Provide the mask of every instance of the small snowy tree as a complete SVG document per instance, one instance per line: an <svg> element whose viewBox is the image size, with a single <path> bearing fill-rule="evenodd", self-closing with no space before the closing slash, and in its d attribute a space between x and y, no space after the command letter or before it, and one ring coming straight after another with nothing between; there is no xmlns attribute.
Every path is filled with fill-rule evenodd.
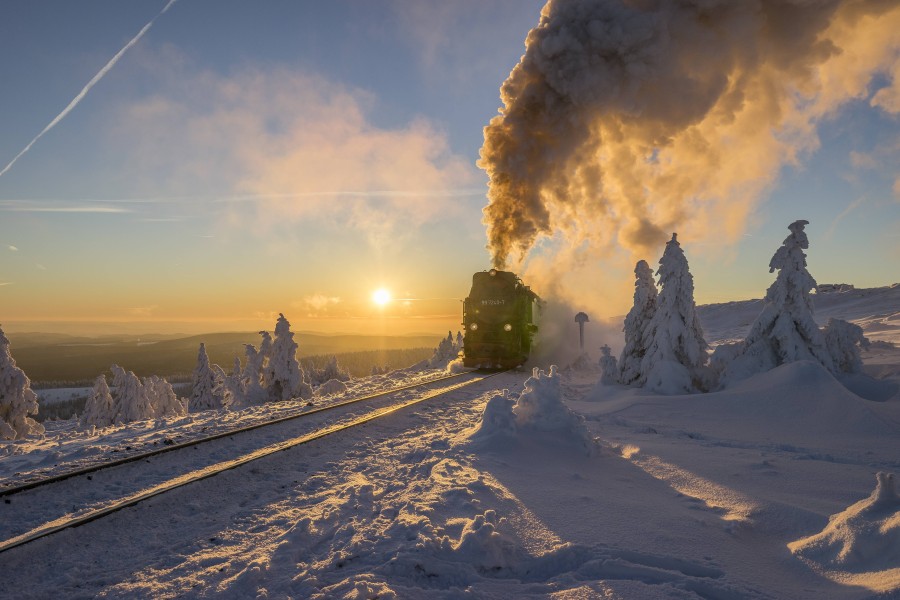
<svg viewBox="0 0 900 600"><path fill-rule="evenodd" d="M155 414L151 401L140 380L134 373L114 364L110 369L113 375L113 381L115 405L115 423L124 423L153 418Z"/></svg>
<svg viewBox="0 0 900 600"><path fill-rule="evenodd" d="M243 383L243 379L240 358L235 356L232 373L222 378L222 389L223 405L228 408L232 408L242 406L245 402L245 389Z"/></svg>
<svg viewBox="0 0 900 600"><path fill-rule="evenodd" d="M789 225L790 234L770 260L770 272L779 271L775 281L767 290L762 311L752 325L744 341L735 347L724 347L714 355L713 360L724 381L739 379L770 370L782 364L803 360L817 361L830 371L835 372L834 363L826 345L825 339L814 319L814 313L810 291L816 287L816 281L807 270L805 250L810 246L804 228L808 221L798 220Z"/></svg>
<svg viewBox="0 0 900 600"><path fill-rule="evenodd" d="M262 341L259 349L259 353L261 357L261 366L260 370L261 384L262 388L266 390L272 389L273 381L273 371L270 365L273 351L273 341L270 333L266 331L260 331L259 333L262 337ZM283 315L279 316L283 319Z"/></svg>
<svg viewBox="0 0 900 600"><path fill-rule="evenodd" d="M868 348L870 342L864 335L862 328L857 325L843 320L831 318L824 329L825 343L831 357L836 370L841 373L858 373L862 371L862 362L860 354L860 348Z"/></svg>
<svg viewBox="0 0 900 600"><path fill-rule="evenodd" d="M197 363L192 374L192 391L189 403L191 410L196 411L218 409L223 406L221 387L222 382L217 380L216 372L210 364L209 358L205 348L205 344L201 343L199 349Z"/></svg>
<svg viewBox="0 0 900 600"><path fill-rule="evenodd" d="M153 412L153 416L158 417L183 416L187 414L187 401L180 400L175 393L173 388L167 380L154 375L143 380L143 392L147 397Z"/></svg>
<svg viewBox="0 0 900 600"><path fill-rule="evenodd" d="M707 361L707 344L704 338L694 302L693 278L689 271L687 260L677 240L675 233L667 244L657 272L661 288L657 301L657 308L646 329L643 341L646 352L641 363L641 374L638 381L648 388L664 393L685 393L704 387L705 374L704 367Z"/></svg>
<svg viewBox="0 0 900 600"><path fill-rule="evenodd" d="M599 365L601 369L601 374L600 383L606 385L612 385L618 382L618 374L617 361L615 357L611 355L611 348L607 345L603 345L601 348L601 357L599 360Z"/></svg>
<svg viewBox="0 0 900 600"><path fill-rule="evenodd" d="M244 398L247 403L255 404L265 401L266 397L266 392L262 385L262 371L264 367L265 356L261 353L251 344L245 344L245 350L247 359L244 368L242 376L242 386L244 390Z"/></svg>
<svg viewBox="0 0 900 600"><path fill-rule="evenodd" d="M21 368L17 367L9 349L10 343L0 328L0 439L20 439L30 435L43 435L44 427L39 423L29 417L38 413L38 398L30 386L30 380Z"/></svg>
<svg viewBox="0 0 900 600"><path fill-rule="evenodd" d="M294 334L290 329L290 322L280 313L275 328L275 342L270 344L270 357L268 365L268 394L270 400L277 401L298 398L308 399L313 396L311 387L304 382L303 373L296 356L299 345L294 341Z"/></svg>
<svg viewBox="0 0 900 600"><path fill-rule="evenodd" d="M101 374L96 378L91 392L86 402L84 412L81 417L80 424L81 428L100 427L106 427L115 423L115 404L110 391L105 375Z"/></svg>
<svg viewBox="0 0 900 600"><path fill-rule="evenodd" d="M641 363L646 352L644 338L646 330L656 310L658 293L651 269L646 261L641 260L636 263L634 272L636 277L633 306L627 315L624 322L625 345L618 362L618 378L620 383L628 385L639 380L641 373Z"/></svg>
<svg viewBox="0 0 900 600"><path fill-rule="evenodd" d="M459 352L459 348L456 344L452 335L452 332L448 331L448 336L441 340L434 352L432 358L428 361L428 365L433 368L446 366L447 363L457 358Z"/></svg>
<svg viewBox="0 0 900 600"><path fill-rule="evenodd" d="M338 362L336 355L331 355L326 361L325 366L321 369L316 369L311 378L311 381L314 385L319 386L331 380L337 380L343 382L349 381L351 377L348 371L341 366Z"/></svg>

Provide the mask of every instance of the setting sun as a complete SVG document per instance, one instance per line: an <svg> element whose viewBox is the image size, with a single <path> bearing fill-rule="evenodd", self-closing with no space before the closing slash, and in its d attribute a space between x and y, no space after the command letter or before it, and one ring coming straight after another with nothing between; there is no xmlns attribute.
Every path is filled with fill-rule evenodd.
<svg viewBox="0 0 900 600"><path fill-rule="evenodd" d="M380 288L372 293L372 301L376 304L380 306L385 306L391 299L391 294L388 290L384 288Z"/></svg>

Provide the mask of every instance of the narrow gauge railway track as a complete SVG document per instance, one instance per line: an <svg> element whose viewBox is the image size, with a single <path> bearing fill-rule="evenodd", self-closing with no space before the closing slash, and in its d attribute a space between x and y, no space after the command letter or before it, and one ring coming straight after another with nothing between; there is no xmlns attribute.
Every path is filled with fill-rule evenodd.
<svg viewBox="0 0 900 600"><path fill-rule="evenodd" d="M238 434L299 419L393 394L399 392L468 375L469 371L444 376L358 397L274 419L232 429L170 445L163 446L144 452L140 452L116 459L101 462L48 477L38 478L19 485L0 488L0 498L12 496L19 493L49 484L80 476L86 476L105 469L143 460L166 453L224 438Z"/></svg>
<svg viewBox="0 0 900 600"><path fill-rule="evenodd" d="M49 536L55 533L94 521L175 489L203 480L263 458L363 424L470 385L486 380L504 372L487 373L480 371L462 374L473 376L466 381L433 391L410 400L404 400L344 421L331 424L304 434L277 442L238 456L193 470L115 499L108 500L102 505L79 514L69 513L0 542L0 553ZM455 377L451 376L372 395L365 398L377 397ZM108 464L92 472L110 469ZM263 425L273 425L274 421ZM216 435L217 439L226 435ZM303 415L312 414L310 410ZM234 436L235 430L229 433ZM167 451L174 449L168 446ZM255 426L249 429L259 429ZM341 404L346 406L349 402Z"/></svg>

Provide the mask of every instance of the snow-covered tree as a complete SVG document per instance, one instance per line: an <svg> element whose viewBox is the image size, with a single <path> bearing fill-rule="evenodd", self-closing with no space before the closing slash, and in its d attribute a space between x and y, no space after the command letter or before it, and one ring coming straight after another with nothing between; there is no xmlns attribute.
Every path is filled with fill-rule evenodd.
<svg viewBox="0 0 900 600"><path fill-rule="evenodd" d="M198 411L223 408L222 380L217 378L215 369L210 364L209 358L205 348L205 344L201 343L199 349L197 363L192 374L192 391L189 404L191 410Z"/></svg>
<svg viewBox="0 0 900 600"><path fill-rule="evenodd" d="M336 355L332 355L327 359L323 369L316 369L310 375L310 380L313 385L319 386L331 380L337 380L343 382L349 381L351 377L348 371L341 366L338 362Z"/></svg>
<svg viewBox="0 0 900 600"><path fill-rule="evenodd" d="M155 414L150 398L140 380L134 373L114 364L110 369L113 375L113 381L115 405L115 422L124 423L153 418Z"/></svg>
<svg viewBox="0 0 900 600"><path fill-rule="evenodd" d="M706 377L704 370L707 359L708 345L704 339L693 296L693 278L689 271L687 260L677 240L675 233L667 244L657 272L661 289L658 295L656 311L647 326L643 340L646 351L641 363L641 372L638 382L648 388L664 393L683 393L703 388Z"/></svg>
<svg viewBox="0 0 900 600"><path fill-rule="evenodd" d="M183 416L187 414L187 400L183 401L177 397L172 386L167 380L156 375L153 375L143 380L143 392L147 397L152 408L154 417L160 417Z"/></svg>
<svg viewBox="0 0 900 600"><path fill-rule="evenodd" d="M869 341L864 335L862 328L857 325L843 320L830 318L824 330L825 343L837 372L844 373L857 373L862 371L862 362L860 354L860 348L868 348Z"/></svg>
<svg viewBox="0 0 900 600"><path fill-rule="evenodd" d="M273 341L270 333L266 331L260 331L259 333L262 337L262 341L259 349L259 353L261 357L261 367L260 371L262 388L266 390L271 390L273 383L273 372L270 366L273 349ZM279 316L283 319L283 314Z"/></svg>
<svg viewBox="0 0 900 600"><path fill-rule="evenodd" d="M601 348L601 357L599 360L599 364L601 371L600 383L606 385L612 385L618 382L618 371L616 358L612 356L610 347L604 344Z"/></svg>
<svg viewBox="0 0 900 600"><path fill-rule="evenodd" d="M242 386L244 390L244 398L247 403L255 404L265 401L266 397L266 391L262 385L262 371L264 367L265 356L251 344L245 344L246 359L242 377Z"/></svg>
<svg viewBox="0 0 900 600"><path fill-rule="evenodd" d="M464 337L460 330L459 332L458 330L456 338L455 346L457 354L463 350L464 346Z"/></svg>
<svg viewBox="0 0 900 600"><path fill-rule="evenodd" d="M825 337L814 320L814 312L810 291L816 287L816 282L807 269L806 256L803 250L808 249L809 243L804 227L809 221L799 220L789 224L790 233L770 261L770 272L779 271L775 281L767 290L762 311L752 325L744 341L736 346L724 347L716 352L713 360L724 381L739 379L770 370L782 364L803 360L810 360L818 362L834 373L834 363L826 345Z"/></svg>
<svg viewBox="0 0 900 600"><path fill-rule="evenodd" d="M243 406L245 402L245 389L243 383L243 376L240 362L240 358L236 356L234 359L232 374L222 377L222 389L223 405L228 408ZM223 370L222 375L225 375Z"/></svg>
<svg viewBox="0 0 900 600"><path fill-rule="evenodd" d="M452 332L448 331L448 336L441 341L435 350L433 355L427 364L432 368L443 367L449 362L457 358L460 348L455 342Z"/></svg>
<svg viewBox="0 0 900 600"><path fill-rule="evenodd" d="M112 397L105 375L101 374L95 379L93 387L86 402L84 412L81 417L80 424L81 428L100 427L106 427L115 423L115 403Z"/></svg>
<svg viewBox="0 0 900 600"><path fill-rule="evenodd" d="M18 367L10 352L10 342L0 328L0 439L19 439L31 435L43 435L44 427L29 416L38 414L38 398L30 386L30 380L22 369Z"/></svg>
<svg viewBox="0 0 900 600"><path fill-rule="evenodd" d="M625 318L624 325L625 344L618 362L618 378L620 383L628 385L639 380L641 373L641 363L646 352L644 341L645 332L656 310L658 292L651 269L646 261L641 260L636 263L634 272L636 277L633 306Z"/></svg>
<svg viewBox="0 0 900 600"><path fill-rule="evenodd" d="M294 340L294 334L290 329L290 322L280 313L275 328L275 338L273 344L270 340L269 347L271 348L267 371L268 393L270 400L277 401L295 398L302 398L306 399L312 397L312 388L304 382L302 370L296 356L298 345ZM266 340L264 336L263 348L266 348Z"/></svg>

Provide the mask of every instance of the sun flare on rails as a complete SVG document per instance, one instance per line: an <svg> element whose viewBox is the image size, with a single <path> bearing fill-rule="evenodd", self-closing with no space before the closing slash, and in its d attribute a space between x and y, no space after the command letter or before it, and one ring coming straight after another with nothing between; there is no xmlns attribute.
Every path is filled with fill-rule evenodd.
<svg viewBox="0 0 900 600"><path fill-rule="evenodd" d="M373 292L371 297L373 302L377 305L381 307L385 306L391 301L392 297L390 291L384 288L379 288Z"/></svg>

